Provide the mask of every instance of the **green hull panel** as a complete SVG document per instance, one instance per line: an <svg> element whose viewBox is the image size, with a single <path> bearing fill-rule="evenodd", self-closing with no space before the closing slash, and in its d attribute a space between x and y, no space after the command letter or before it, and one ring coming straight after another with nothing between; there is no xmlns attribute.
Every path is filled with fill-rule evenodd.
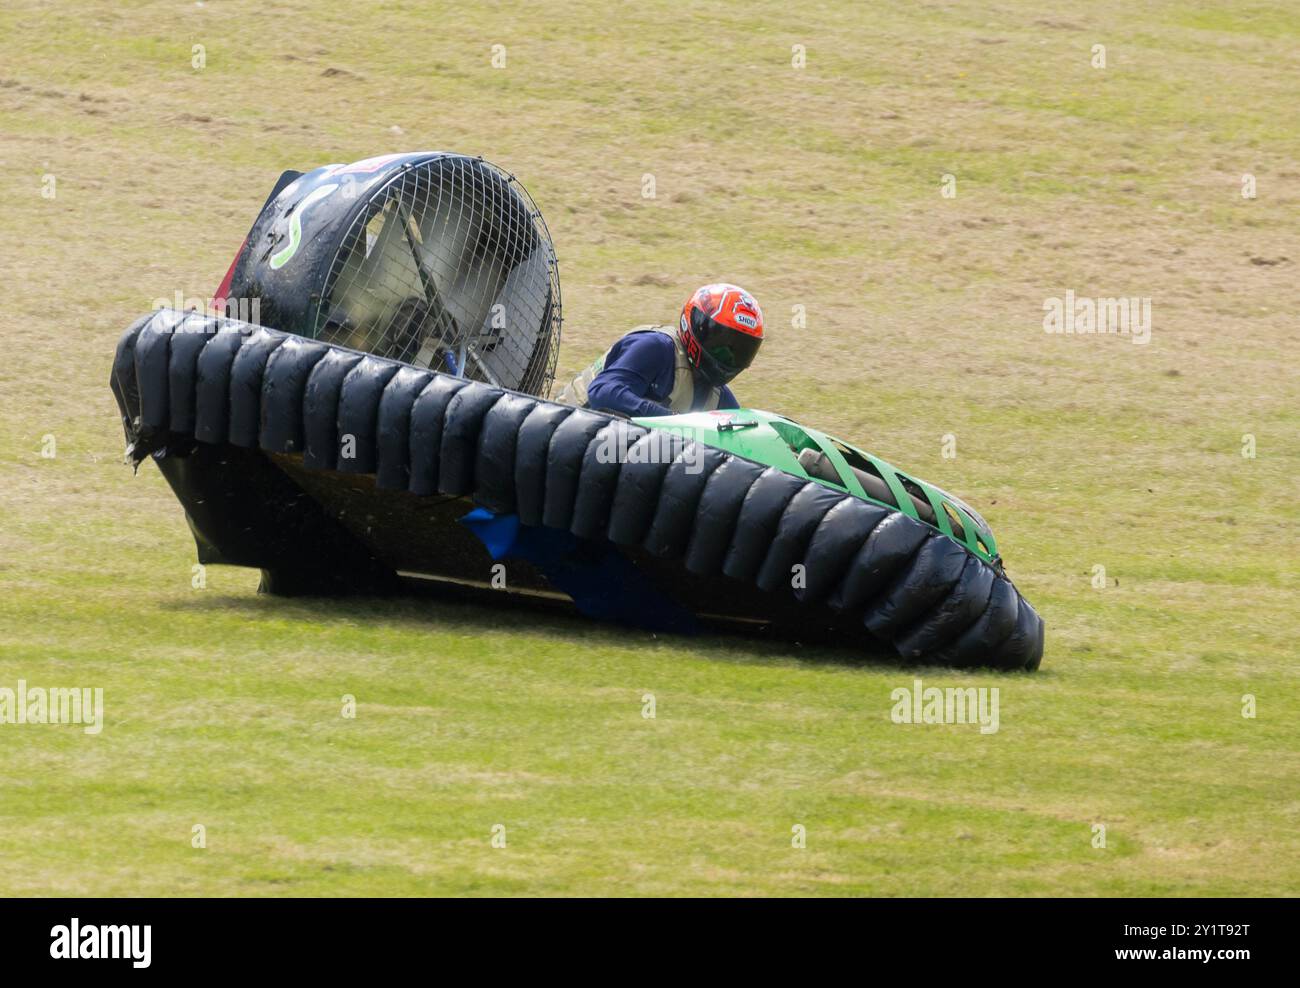
<svg viewBox="0 0 1300 988"><path fill-rule="evenodd" d="M904 513L932 527L987 562L1001 567L996 542L985 520L966 503L938 487L898 469L886 461L838 439L774 413L753 409L730 410L633 419L640 426L677 433L693 440ZM811 449L811 459L822 467L809 473L807 455L801 461L800 452Z"/></svg>

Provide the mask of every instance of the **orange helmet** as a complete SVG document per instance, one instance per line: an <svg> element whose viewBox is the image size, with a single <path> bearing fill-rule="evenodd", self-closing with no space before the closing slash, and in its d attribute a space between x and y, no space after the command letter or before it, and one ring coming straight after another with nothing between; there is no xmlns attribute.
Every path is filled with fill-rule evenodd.
<svg viewBox="0 0 1300 988"><path fill-rule="evenodd" d="M710 385L721 388L751 364L763 340L763 315L755 299L747 292L734 284L719 283L704 286L696 290L682 307L678 335L692 364Z"/></svg>

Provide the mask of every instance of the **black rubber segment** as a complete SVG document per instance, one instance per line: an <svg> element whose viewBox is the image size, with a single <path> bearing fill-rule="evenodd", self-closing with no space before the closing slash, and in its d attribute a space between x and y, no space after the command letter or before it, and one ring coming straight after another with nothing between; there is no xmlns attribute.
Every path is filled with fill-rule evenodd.
<svg viewBox="0 0 1300 988"><path fill-rule="evenodd" d="M118 405L125 436L130 448L134 447L140 431L139 424L140 398L135 363L135 349L141 329L155 316L147 315L139 318L129 326L119 339L116 349L110 377L110 387Z"/></svg>
<svg viewBox="0 0 1300 988"><path fill-rule="evenodd" d="M548 449L543 517L543 525L553 528L568 529L573 522L573 510L582 468L588 446L597 433L611 421L608 416L578 409L557 426L551 437Z"/></svg>
<svg viewBox="0 0 1300 988"><path fill-rule="evenodd" d="M886 586L908 563L921 546L930 536L932 530L901 512L892 512L874 527L860 548L840 584L832 593L828 602L834 610L843 611L859 608Z"/></svg>
<svg viewBox="0 0 1300 988"><path fill-rule="evenodd" d="M337 419L339 454L337 468L341 473L368 474L375 472L378 460L377 439L380 400L386 386L402 365L396 362L366 355L345 375L340 389Z"/></svg>
<svg viewBox="0 0 1300 988"><path fill-rule="evenodd" d="M758 574L757 583L761 589L771 592L783 589L792 589L806 574L805 553L816 529L828 511L847 497L816 482L806 482L786 506ZM796 571L795 566L805 567L802 571Z"/></svg>
<svg viewBox="0 0 1300 988"><path fill-rule="evenodd" d="M964 631L954 640L937 651L931 658L936 663L962 667L981 666L996 666L998 650L1015 629L1019 606L1019 596L1012 584L1003 577L995 577L990 594L983 611L969 628Z"/></svg>
<svg viewBox="0 0 1300 988"><path fill-rule="evenodd" d="M404 365L387 383L380 398L376 430L377 453L376 486L385 489L407 490L410 482L410 417L415 400L433 376L431 372Z"/></svg>
<svg viewBox="0 0 1300 988"><path fill-rule="evenodd" d="M819 601L829 596L841 583L859 550L875 527L890 514L890 510L855 498L845 498L831 508L821 520L814 531L806 553L803 586L795 588L795 598L804 602Z"/></svg>
<svg viewBox="0 0 1300 988"><path fill-rule="evenodd" d="M258 442L263 450L281 453L300 453L305 447L305 433L303 423L304 399L308 380L312 370L328 351L326 345L291 335L269 357L263 374L260 428Z"/></svg>
<svg viewBox="0 0 1300 988"><path fill-rule="evenodd" d="M915 625L894 639L895 646L903 657L915 659L935 650L957 637L977 620L987 605L993 586L995 575L990 566L971 554L967 559L960 577L940 603L926 612Z"/></svg>
<svg viewBox="0 0 1300 988"><path fill-rule="evenodd" d="M196 424L197 365L200 354L216 332L216 319L192 313L173 331L169 354L168 378L170 431L182 435L193 435Z"/></svg>
<svg viewBox="0 0 1300 988"><path fill-rule="evenodd" d="M629 451L648 431L619 418L611 421L592 438L584 456L570 530L580 538L591 539L604 536L610 520L612 506L619 477Z"/></svg>
<svg viewBox="0 0 1300 988"><path fill-rule="evenodd" d="M571 406L539 402L528 414L520 427L516 442L514 467L515 509L522 524L536 526L542 524L544 511L549 450L551 439L557 427L575 411Z"/></svg>
<svg viewBox="0 0 1300 988"><path fill-rule="evenodd" d="M499 515L515 511L515 461L518 435L523 422L538 404L537 400L528 396L512 392L505 394L493 404L484 417L479 437L476 463L474 469L475 485L474 496L475 502Z"/></svg>
<svg viewBox="0 0 1300 988"><path fill-rule="evenodd" d="M445 412L441 440L438 488L444 494L461 496L471 494L474 488L474 475L480 433L488 411L505 394L501 389L471 381L452 397Z"/></svg>
<svg viewBox="0 0 1300 988"><path fill-rule="evenodd" d="M711 473L729 458L717 449L689 441L665 472L656 509L643 543L645 550L659 557L672 558L682 555L686 550L694 524L700 497Z"/></svg>
<svg viewBox="0 0 1300 988"><path fill-rule="evenodd" d="M261 399L263 387L263 376L267 361L274 350L284 343L286 335L258 327L250 335L233 360L230 373L230 418L228 440L230 444L244 448L255 448L258 444L261 420Z"/></svg>
<svg viewBox="0 0 1300 988"><path fill-rule="evenodd" d="M139 427L144 434L148 435L167 430L170 424L169 411L169 351L177 314L169 310L160 310L158 314L142 327L135 344L135 371L141 400L139 416Z"/></svg>
<svg viewBox="0 0 1300 988"><path fill-rule="evenodd" d="M876 636L892 639L898 631L917 619L946 594L959 578L966 561L970 556L969 552L951 540L936 533L924 543L904 573L895 580L892 586L868 605L863 623Z"/></svg>
<svg viewBox="0 0 1300 988"><path fill-rule="evenodd" d="M806 481L778 469L770 467L765 469L748 491L736 522L735 532L722 568L725 575L737 580L749 581L754 579L767 552L771 539L775 536L782 514L795 494L805 486Z"/></svg>
<svg viewBox="0 0 1300 988"><path fill-rule="evenodd" d="M345 376L363 359L361 354L332 347L327 354L314 365L308 376L303 405L304 439L304 464L311 469L334 470L339 457L338 428L338 414L340 393Z"/></svg>
<svg viewBox="0 0 1300 988"><path fill-rule="evenodd" d="M434 376L418 395L412 406L409 429L410 492L427 497L438 491L442 433L445 412L450 401L468 382L462 379L439 374Z"/></svg>
<svg viewBox="0 0 1300 988"><path fill-rule="evenodd" d="M1009 637L997 650L996 657L999 665L1004 668L1030 670L1036 669L1040 665L1043 648L1043 622L1032 606L1021 597L1019 601L1015 627Z"/></svg>
<svg viewBox="0 0 1300 988"><path fill-rule="evenodd" d="M238 351L242 346L248 334L246 326L242 328L237 326L224 326L207 344L199 355L196 366L195 439L206 443L219 444L227 442L229 418L229 396L231 367Z"/></svg>
<svg viewBox="0 0 1300 988"><path fill-rule="evenodd" d="M685 561L686 568L693 573L708 575L718 572L730 546L740 512L747 494L764 470L761 465L744 459L729 457L710 473L701 493L686 552Z"/></svg>
<svg viewBox="0 0 1300 988"><path fill-rule="evenodd" d="M618 545L637 545L644 539L653 520L664 478L671 464L681 453L686 441L678 435L660 430L647 430L628 451L627 461L622 465L611 509L607 537Z"/></svg>

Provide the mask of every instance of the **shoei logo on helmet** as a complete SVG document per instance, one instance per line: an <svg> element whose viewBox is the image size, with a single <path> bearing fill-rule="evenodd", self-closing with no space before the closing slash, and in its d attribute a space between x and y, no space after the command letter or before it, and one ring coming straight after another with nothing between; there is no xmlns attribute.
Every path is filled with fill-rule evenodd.
<svg viewBox="0 0 1300 988"><path fill-rule="evenodd" d="M728 314L730 318L730 323L737 329L755 336L761 336L762 332L760 311L756 303L750 295L740 291L735 301L731 303Z"/></svg>

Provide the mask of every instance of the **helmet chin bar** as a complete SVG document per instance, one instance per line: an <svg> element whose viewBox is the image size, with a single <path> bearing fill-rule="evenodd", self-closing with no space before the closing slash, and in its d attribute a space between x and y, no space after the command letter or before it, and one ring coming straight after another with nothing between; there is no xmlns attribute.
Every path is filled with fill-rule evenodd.
<svg viewBox="0 0 1300 988"><path fill-rule="evenodd" d="M706 352L701 352L701 357L697 367L702 378L712 387L721 388L727 385L739 375L739 370L728 372L712 357Z"/></svg>

